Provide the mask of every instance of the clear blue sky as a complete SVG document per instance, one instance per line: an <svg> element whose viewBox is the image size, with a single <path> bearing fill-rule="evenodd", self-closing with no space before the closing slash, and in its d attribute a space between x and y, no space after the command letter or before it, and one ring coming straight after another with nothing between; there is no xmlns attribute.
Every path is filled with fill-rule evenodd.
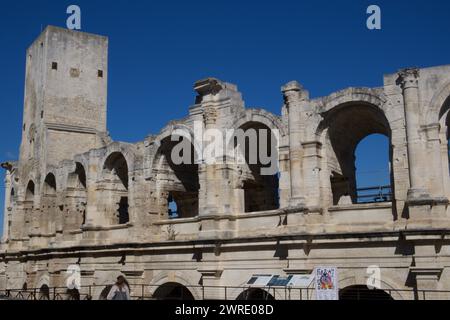
<svg viewBox="0 0 450 320"><path fill-rule="evenodd" d="M25 50L47 24L65 27L67 5L78 4L82 10L82 31L108 35L110 39L108 126L113 139L132 142L141 140L150 133L156 133L171 119L184 117L194 100L192 85L197 79L212 76L238 84L248 106L263 107L279 115L282 102L280 86L291 80L297 80L309 90L312 97L321 96L351 86L381 86L383 73L393 73L400 68L410 66L423 67L450 63L450 1L429 0L425 1L400 0L392 1L318 0L228 1L151 1L60 1L2 1L0 16L0 109L0 161L17 158L20 140L24 84ZM387 156L385 144L382 139L374 138L373 142L358 150L358 159L365 161L366 167L358 163L358 171L363 172L386 168ZM382 31L369 31L366 27L366 8L371 4L378 4L382 10ZM361 184L381 183L380 175L370 176ZM3 192L0 192L0 204L3 209Z"/></svg>

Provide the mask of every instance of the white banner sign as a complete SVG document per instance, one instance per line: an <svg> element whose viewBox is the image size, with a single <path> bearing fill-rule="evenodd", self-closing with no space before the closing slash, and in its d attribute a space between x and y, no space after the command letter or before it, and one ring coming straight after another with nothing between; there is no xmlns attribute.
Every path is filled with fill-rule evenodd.
<svg viewBox="0 0 450 320"><path fill-rule="evenodd" d="M314 276L314 274L308 274L306 275L293 275L291 279L287 285L289 287L293 287L308 288L311 284L313 280Z"/></svg>
<svg viewBox="0 0 450 320"><path fill-rule="evenodd" d="M316 300L339 300L338 277L338 271L336 267L317 267L315 270Z"/></svg>

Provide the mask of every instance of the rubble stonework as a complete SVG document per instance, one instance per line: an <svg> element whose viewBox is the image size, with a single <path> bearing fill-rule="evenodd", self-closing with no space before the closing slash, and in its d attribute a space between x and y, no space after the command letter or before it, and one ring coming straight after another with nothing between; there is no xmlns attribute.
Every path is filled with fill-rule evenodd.
<svg viewBox="0 0 450 320"><path fill-rule="evenodd" d="M262 109L246 108L236 85L213 79L204 79L193 85L197 95L186 119L171 122L156 135L134 144L112 141L106 130L108 41L105 37L48 26L27 51L23 131L19 161L1 164L6 171L4 230L0 253L0 289L32 288L65 286L68 266L80 265L83 285L105 285L113 283L118 274L124 274L131 283L158 286L173 282L185 286L242 286L255 274L275 274L282 275L310 273L319 264L339 267L339 288L367 284L367 267L376 265L381 268L381 289L450 290L450 242L450 213L448 206L450 183L447 138L448 112L450 108L450 66L403 70L384 76L384 86L379 88L349 88L324 97L311 99L308 91L294 80L281 88L280 101L284 101L280 117ZM279 132L277 154L279 175L260 175L261 164L209 163L205 162L175 165L169 156L176 143L171 138L173 131L182 129L194 135L194 122L203 123L206 129L267 129ZM392 197L391 201L376 203L358 203L354 153L359 141L374 133L389 136ZM206 290L206 298L223 298L222 291ZM392 293L393 299L413 299L412 294ZM237 298L243 290L229 289L227 299ZM199 288L190 291L196 300L204 297ZM177 213L171 212L170 203L176 203Z"/></svg>

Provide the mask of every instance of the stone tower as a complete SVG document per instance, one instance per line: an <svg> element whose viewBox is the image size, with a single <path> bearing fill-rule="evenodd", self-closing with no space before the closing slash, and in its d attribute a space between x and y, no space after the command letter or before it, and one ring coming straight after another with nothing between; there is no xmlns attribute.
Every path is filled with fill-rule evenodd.
<svg viewBox="0 0 450 320"><path fill-rule="evenodd" d="M48 167L55 166L62 160L72 159L75 154L79 154L103 145L103 140L106 136L107 73L108 53L108 39L105 37L49 26L42 33L27 51L26 76L23 127L19 166L22 175L25 180L34 168L36 176L47 171Z"/></svg>

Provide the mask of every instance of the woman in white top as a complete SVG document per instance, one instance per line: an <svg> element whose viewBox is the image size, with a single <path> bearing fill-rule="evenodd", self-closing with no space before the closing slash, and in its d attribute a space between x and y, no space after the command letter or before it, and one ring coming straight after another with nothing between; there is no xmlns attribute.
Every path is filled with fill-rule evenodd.
<svg viewBox="0 0 450 320"><path fill-rule="evenodd" d="M129 285L127 281L124 276L119 276L116 283L115 284L111 289L107 297L107 300L130 300L130 292Z"/></svg>

